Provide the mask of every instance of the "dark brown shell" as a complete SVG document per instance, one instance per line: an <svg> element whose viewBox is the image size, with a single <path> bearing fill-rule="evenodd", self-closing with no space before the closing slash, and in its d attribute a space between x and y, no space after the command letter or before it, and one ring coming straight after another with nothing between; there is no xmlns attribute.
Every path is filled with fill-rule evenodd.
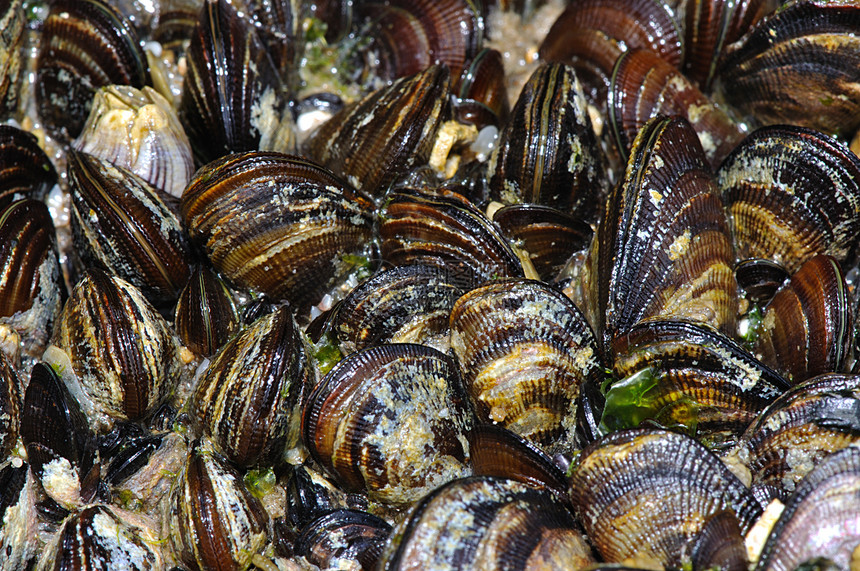
<svg viewBox="0 0 860 571"><path fill-rule="evenodd" d="M188 68L184 78L182 98L179 107L179 115L192 146L197 164L202 165L230 153L258 150L272 150L280 152L292 152L294 144L291 117L285 107L286 98L275 68L255 30L245 18L239 16L235 8L225 0L207 0L200 11L199 20L192 37L187 56Z"/></svg>
<svg viewBox="0 0 860 571"><path fill-rule="evenodd" d="M572 64L589 95L589 101L603 110L610 76L615 61L626 49L649 48L676 68L683 62L683 49L681 32L670 9L661 2L653 0L585 0L568 5L552 26L539 49L541 59L545 61L558 61Z"/></svg>
<svg viewBox="0 0 860 571"><path fill-rule="evenodd" d="M391 525L384 520L367 512L343 509L330 512L307 524L300 533L295 542L295 551L297 555L305 557L309 562L322 568L335 568L340 564L359 562L362 569L373 569L391 532Z"/></svg>
<svg viewBox="0 0 860 571"><path fill-rule="evenodd" d="M442 571L473 568L536 569L583 569L594 563L594 558L573 516L564 504L549 493L512 480L486 477L473 477L455 481L434 491L417 504L403 521L395 527L378 566L379 569L431 568Z"/></svg>
<svg viewBox="0 0 860 571"><path fill-rule="evenodd" d="M85 508L66 519L52 541L40 556L40 564L43 568L66 569L78 568L83 569L96 569L121 568L130 571L146 571L162 567L164 563L160 545L151 538L157 533L154 528L145 529L122 520L115 512L115 508L103 505L94 505Z"/></svg>
<svg viewBox="0 0 860 571"><path fill-rule="evenodd" d="M369 28L365 32L370 40L369 52L375 57L376 72L383 80L392 80L421 72L432 65L446 64L454 81L459 80L461 73L478 52L483 36L483 19L471 0L388 0L384 2L376 0L357 3L358 16L369 20Z"/></svg>
<svg viewBox="0 0 860 571"><path fill-rule="evenodd" d="M31 198L11 203L0 209L0 288L0 323L10 327L19 335L25 358L38 359L44 351L62 307L62 299L65 293L61 278L53 223L47 205ZM11 356L16 365L18 356Z"/></svg>
<svg viewBox="0 0 860 571"><path fill-rule="evenodd" d="M497 422L517 434L551 450L570 450L572 445L579 385L587 379L599 379L603 371L598 345L582 313L560 292L540 282L528 280L499 280L473 290L457 300L450 317L451 345L462 369L464 382L479 420L485 423Z"/></svg>
<svg viewBox="0 0 860 571"><path fill-rule="evenodd" d="M618 562L633 559L655 565L678 567L689 561L690 554L685 552L687 543L697 535L711 518L725 511L731 511L738 520L742 534L746 534L763 511L752 494L728 469L721 460L691 438L667 431L635 429L616 432L586 448L578 458L570 480L571 498L590 540L606 562Z"/></svg>
<svg viewBox="0 0 860 571"><path fill-rule="evenodd" d="M311 374L298 328L289 309L283 307L261 318L225 345L216 356L198 383L190 402L193 417L203 432L212 439L214 445L232 462L240 466L274 463L285 451L296 446L299 439L300 399Z"/></svg>
<svg viewBox="0 0 860 571"><path fill-rule="evenodd" d="M699 324L677 321L649 321L634 326L629 333L617 338L613 344L615 381L609 387L603 419L605 427L610 430L634 426L646 418L651 418L664 425L693 434L704 444L723 449L733 444L760 412L788 387L785 380L725 335Z"/></svg>
<svg viewBox="0 0 860 571"><path fill-rule="evenodd" d="M358 189L380 198L395 178L414 166L426 163L430 156L436 133L444 118L449 90L449 72L445 66L434 65L416 74L401 78L339 111L315 132L306 143L309 156L338 175L343 177Z"/></svg>
<svg viewBox="0 0 860 571"><path fill-rule="evenodd" d="M316 302L353 268L348 256L362 254L370 238L372 219L372 204L352 189L347 183L316 164L301 158L277 153L252 152L224 157L201 169L184 192L181 203L183 220L193 243L204 251L216 270L238 287L263 293L275 299L288 299L300 312Z"/></svg>
<svg viewBox="0 0 860 571"><path fill-rule="evenodd" d="M0 205L10 202L14 199L29 198L44 200L51 188L57 181L57 173L52 163L40 146L35 136L11 125L0 125Z"/></svg>
<svg viewBox="0 0 860 571"><path fill-rule="evenodd" d="M523 88L511 114L511 119L501 131L498 143L488 163L490 197L505 204L533 203L546 205L590 222L598 214L600 201L607 188L605 158L594 133L581 86L572 68L560 63L542 64L531 76Z"/></svg>
<svg viewBox="0 0 860 571"><path fill-rule="evenodd" d="M403 342L420 343L431 341L438 336L447 337L449 316L454 303L464 292L462 286L450 282L447 270L441 267L432 265L417 264L397 267L378 273L353 289L337 307L332 326L345 355L374 345Z"/></svg>
<svg viewBox="0 0 860 571"><path fill-rule="evenodd" d="M526 252L535 270L542 280L551 281L555 278L571 256L589 245L594 233L590 225L584 221L573 217L550 207L531 204L516 204L500 208L493 215L493 220L509 240Z"/></svg>
<svg viewBox="0 0 860 571"><path fill-rule="evenodd" d="M743 139L744 133L740 126L690 82L680 71L651 51L644 49L631 49L620 56L613 68L608 97L608 116L616 141L623 155L627 156L638 131L648 120L657 115L679 115L685 117L696 131L710 166L715 170L733 148Z"/></svg>
<svg viewBox="0 0 860 571"><path fill-rule="evenodd" d="M94 92L99 87L114 84L141 88L150 82L147 61L136 32L125 18L111 5L101 0L60 0L53 3L41 30L36 71L35 95L41 118L53 130L70 139L79 135L89 112Z"/></svg>
<svg viewBox="0 0 860 571"><path fill-rule="evenodd" d="M507 122L510 112L510 104L506 85L502 54L498 50L485 48L478 52L463 71L459 83L458 100L455 107L455 113L458 121L475 124L479 129L487 125L503 125Z"/></svg>
<svg viewBox="0 0 860 571"><path fill-rule="evenodd" d="M850 446L828 457L800 483L796 491L787 502L779 519L774 526L762 551L756 570L792 570L814 557L819 557L833 562L835 568L847 569L856 562L857 545L860 545L860 447Z"/></svg>
<svg viewBox="0 0 860 571"><path fill-rule="evenodd" d="M850 136L860 124L860 7L854 1L797 0L789 3L760 22L738 48L726 55L720 67L719 75L726 100L764 125L787 123Z"/></svg>
<svg viewBox="0 0 860 571"><path fill-rule="evenodd" d="M75 248L88 267L97 266L130 282L155 304L172 304L187 281L190 273L190 249L178 217L162 200L155 189L144 180L130 171L89 154L70 150L68 171L71 197L71 222Z"/></svg>
<svg viewBox="0 0 860 571"><path fill-rule="evenodd" d="M238 327L239 319L235 301L223 281L205 266L198 266L192 272L185 287L180 294L176 306L174 323L176 331L183 344L196 353L206 356L212 355L231 337Z"/></svg>
<svg viewBox="0 0 860 571"><path fill-rule="evenodd" d="M742 439L739 456L752 473L752 488L763 505L775 497L785 502L795 490L799 482L828 455L860 440L860 375L825 374L797 385L776 399L747 429Z"/></svg>
<svg viewBox="0 0 860 571"><path fill-rule="evenodd" d="M392 344L369 348L353 354L340 361L313 390L304 405L302 420L302 439L312 455L346 491L365 491L371 499L391 504L405 504L416 500L443 483L469 474L467 433L473 421L455 362L445 354L426 346L409 344Z"/></svg>
<svg viewBox="0 0 860 571"><path fill-rule="evenodd" d="M94 463L96 451L94 438L89 430L86 420L76 400L51 367L40 363L34 366L24 397L21 413L21 440L27 450L28 463L33 474L37 479L53 474L52 481L43 482L46 493L54 500L68 510L92 499L98 477L98 464ZM64 472L69 474L77 481L55 477ZM51 482L60 482L59 488Z"/></svg>
<svg viewBox="0 0 860 571"><path fill-rule="evenodd" d="M392 193L381 213L379 228L381 254L384 260L395 265L422 263L434 264L446 268L454 281L472 286L497 277L520 277L524 275L520 261L496 226L470 202L458 193L447 189L418 191L402 189Z"/></svg>
<svg viewBox="0 0 860 571"><path fill-rule="evenodd" d="M79 281L66 303L54 333L54 343L66 352L83 391L78 400L86 396L85 412L93 423L104 423L99 414L106 414L113 418L138 420L146 416L166 399L178 381L179 363L178 346L167 323L135 287L122 279L93 268Z"/></svg>
<svg viewBox="0 0 860 571"><path fill-rule="evenodd" d="M628 331L634 324L648 318L693 320L709 324L730 334L734 333L737 310L736 284L733 273L734 257L729 228L714 181L695 131L685 119L657 117L640 130L630 156L624 181L611 193L605 213L588 255L584 280L590 322L608 350L613 338Z"/></svg>
<svg viewBox="0 0 860 571"><path fill-rule="evenodd" d="M816 256L805 263L776 294L765 309L756 344L756 351L762 355L762 361L780 372L793 384L823 373L845 371L850 357L853 331L851 297L842 271L835 259L829 256Z"/></svg>
<svg viewBox="0 0 860 571"><path fill-rule="evenodd" d="M726 159L717 172L718 183L727 212L739 258L766 258L782 264L790 274L795 273L804 262L817 254L828 254L843 262L860 234L860 159L841 143L822 133L799 127L785 126L772 126L759 129L749 135Z"/></svg>
<svg viewBox="0 0 860 571"><path fill-rule="evenodd" d="M164 522L174 554L181 563L191 569L248 569L254 555L262 549L266 542L267 517L261 502L249 492L243 482L242 474L204 442L193 449L170 494Z"/></svg>
<svg viewBox="0 0 860 571"><path fill-rule="evenodd" d="M739 290L752 302L763 306L770 302L774 295L790 277L784 267L770 260L758 258L751 258L740 261L735 267L735 274L738 284Z"/></svg>

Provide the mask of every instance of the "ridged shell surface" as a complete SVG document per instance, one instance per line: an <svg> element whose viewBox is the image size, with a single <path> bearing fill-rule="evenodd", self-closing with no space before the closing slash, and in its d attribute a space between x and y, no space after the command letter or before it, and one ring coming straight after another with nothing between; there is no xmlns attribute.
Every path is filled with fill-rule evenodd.
<svg viewBox="0 0 860 571"><path fill-rule="evenodd" d="M612 339L645 318L682 319L703 322L730 333L734 332L737 310L736 282L733 274L734 254L728 225L716 187L696 133L684 118L657 117L648 122L640 131L634 143L623 182L611 193L605 213L588 255L584 280L590 322L608 349Z"/></svg>
<svg viewBox="0 0 860 571"><path fill-rule="evenodd" d="M451 313L451 346L462 368L464 381L479 419L485 423L496 422L516 433L545 447L569 450L572 446L576 404L580 385L586 378L599 379L603 372L598 345L582 313L561 293L540 282L525 280L504 280L491 283L470 291L458 300Z"/></svg>
<svg viewBox="0 0 860 571"><path fill-rule="evenodd" d="M390 504L405 504L416 500L445 482L469 475L467 432L474 423L455 363L450 357L430 347L408 344L389 344L354 353L338 363L314 389L304 405L302 427L303 441L315 458L346 491L365 491L371 499Z"/></svg>
<svg viewBox="0 0 860 571"><path fill-rule="evenodd" d="M300 415L299 402L302 392L309 381L310 371L299 332L289 308L283 307L259 319L255 323L225 345L213 360L199 382L191 399L193 412L198 424L223 454L234 463L245 466L261 463L274 463L285 450L298 444Z"/></svg>
<svg viewBox="0 0 860 571"><path fill-rule="evenodd" d="M709 519L722 512L729 511L737 518L742 534L746 533L763 511L751 493L718 458L691 438L667 431L635 429L616 432L586 448L576 462L570 482L571 497L588 536L599 553L608 562L636 561L641 565L680 566L685 559L685 545L700 532Z"/></svg>
<svg viewBox="0 0 860 571"><path fill-rule="evenodd" d="M354 191L347 183L316 164L301 158L277 153L253 152L224 157L200 169L183 194L181 205L183 220L193 243L204 251L216 270L238 287L257 291L276 299L287 299L299 309L316 302L351 269L348 256L361 253L370 239L373 205Z"/></svg>
<svg viewBox="0 0 860 571"><path fill-rule="evenodd" d="M139 291L126 281L91 268L77 284L66 303L56 328L53 342L67 353L83 393L75 395L86 400L82 405L91 422L105 422L99 415L106 414L112 418L137 420L145 416L168 397L178 379L178 346L167 323Z"/></svg>
<svg viewBox="0 0 860 571"><path fill-rule="evenodd" d="M392 532L392 538L382 555L379 569L411 569L417 567L442 571L468 568L489 570L493 569L584 568L594 563L594 559L572 514L566 506L549 493L512 480L484 477L472 477L451 482L425 497Z"/></svg>

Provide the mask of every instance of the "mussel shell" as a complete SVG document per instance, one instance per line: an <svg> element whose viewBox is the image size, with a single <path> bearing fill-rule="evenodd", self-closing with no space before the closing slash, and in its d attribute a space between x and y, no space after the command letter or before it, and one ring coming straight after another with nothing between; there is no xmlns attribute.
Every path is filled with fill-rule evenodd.
<svg viewBox="0 0 860 571"><path fill-rule="evenodd" d="M7 458L15 445L18 438L21 420L22 393L22 386L18 378L18 374L4 353L0 352L0 452L3 458ZM2 521L2 513L0 513L0 521Z"/></svg>
<svg viewBox="0 0 860 571"><path fill-rule="evenodd" d="M113 85L97 89L90 113L80 135L74 142L74 148L110 162L132 172L147 181L152 186L178 198L193 175L194 167L190 144L176 112L167 100L150 86L139 90L129 86Z"/></svg>
<svg viewBox="0 0 860 571"><path fill-rule="evenodd" d="M829 256L817 256L807 261L776 294L765 309L755 349L762 355L762 361L779 371L793 384L823 373L845 371L850 356L853 331L851 297L842 271L835 259Z"/></svg>
<svg viewBox="0 0 860 571"><path fill-rule="evenodd" d="M348 257L362 253L371 235L372 204L352 189L347 183L316 164L298 157L268 152L251 152L225 157L209 164L198 172L183 194L181 204L183 221L193 243L203 250L216 270L238 287L263 293L276 300L287 299L300 311L315 303L352 269Z"/></svg>
<svg viewBox="0 0 860 571"><path fill-rule="evenodd" d="M452 482L434 491L417 504L403 521L395 527L379 563L378 569L406 569L418 567L440 570L475 568L494 569L570 568L581 569L594 563L594 559L572 514L565 505L551 494L512 480L486 477L471 477Z"/></svg>
<svg viewBox="0 0 860 571"><path fill-rule="evenodd" d="M679 67L683 60L683 48L681 32L670 9L664 3L653 0L585 0L567 6L552 26L539 49L540 58L545 61L557 61L569 63L575 68L580 79L589 94L589 101L602 110L605 106L605 99L613 66L618 57L626 50L639 47L650 49L674 66Z"/></svg>
<svg viewBox="0 0 860 571"><path fill-rule="evenodd" d="M623 155L627 156L638 131L649 119L657 115L679 115L685 117L696 131L710 166L715 170L733 148L744 138L744 132L727 114L700 91L676 68L650 50L644 49L632 49L619 56L612 71L608 99L608 115L616 141Z"/></svg>
<svg viewBox="0 0 860 571"><path fill-rule="evenodd" d="M192 146L197 164L203 165L227 154L257 150L272 150L280 152L292 152L294 144L291 117L285 109L286 98L275 68L255 30L247 20L239 15L234 7L225 0L207 0L202 7L188 50L188 69L184 78L179 115Z"/></svg>
<svg viewBox="0 0 860 571"><path fill-rule="evenodd" d="M79 134L89 113L94 92L97 88L108 85L128 85L139 89L150 82L146 58L143 53L137 33L114 7L101 0L60 0L51 3L51 9L43 24L39 48L35 93L41 119L52 129L74 139Z"/></svg>
<svg viewBox="0 0 860 571"><path fill-rule="evenodd" d="M651 384L637 399L635 407L627 410L634 425L645 418L654 418L664 425L682 428L697 435L702 442L722 448L733 442L764 408L788 387L785 380L725 335L695 323L679 321L650 321L636 325L626 334L617 338L613 344L615 377L619 380L612 384L633 389L634 375L644 373ZM608 418L604 411L604 422L609 429L627 427L621 418ZM614 405L607 396L607 406Z"/></svg>
<svg viewBox="0 0 860 571"><path fill-rule="evenodd" d="M536 273L545 281L551 281L561 270L572 254L581 250L589 245L594 233L590 225L584 221L547 206L528 204L516 204L502 207L495 212L492 218L510 242L516 244L527 253Z"/></svg>
<svg viewBox="0 0 860 571"><path fill-rule="evenodd" d="M363 569L373 569L391 531L391 525L384 520L369 513L352 510L336 510L309 523L301 532L296 541L295 551L297 555L306 557L308 561L323 568L332 568L344 563L357 561Z"/></svg>
<svg viewBox="0 0 860 571"><path fill-rule="evenodd" d="M418 264L397 267L378 273L353 289L337 307L332 326L345 355L374 345L405 342L420 343L431 341L437 336L447 336L449 316L454 303L465 292L461 286L451 282L445 269L435 265Z"/></svg>
<svg viewBox="0 0 860 571"><path fill-rule="evenodd" d="M457 300L450 317L451 345L462 368L464 382L479 420L486 423L497 422L519 435L549 449L570 449L572 443L579 386L585 379L602 377L603 371L598 345L583 315L565 295L541 282L528 280L498 280L475 289Z"/></svg>
<svg viewBox="0 0 860 571"><path fill-rule="evenodd" d="M763 511L752 494L715 455L691 438L671 432L651 429L634 429L616 432L587 447L578 458L570 480L571 498L590 540L606 562L636 560L642 564L678 567L691 555L685 552L687 543L699 533L711 518L727 510L736 515L742 534L746 533Z"/></svg>
<svg viewBox="0 0 860 571"><path fill-rule="evenodd" d="M267 520L262 504L246 488L241 474L221 456L209 448L205 442L194 447L178 477L169 497L164 523L175 555L182 564L193 570L216 569L248 569L254 555L265 545Z"/></svg>
<svg viewBox="0 0 860 571"><path fill-rule="evenodd" d="M496 424L479 424L470 432L469 439L473 471L476 476L491 476L515 480L535 488L549 490L562 500L567 500L567 483L565 475L544 450L527 440Z"/></svg>
<svg viewBox="0 0 860 571"><path fill-rule="evenodd" d="M142 419L168 398L178 380L179 365L178 346L167 323L135 287L124 280L94 268L87 271L71 293L56 327L53 342L67 353L82 392L77 394L91 422L98 424L111 422L100 416L104 414L117 419Z"/></svg>
<svg viewBox="0 0 860 571"><path fill-rule="evenodd" d="M470 60L478 53L483 36L483 19L471 0L389 0L382 2L377 0L358 2L358 15L371 21L366 33L371 41L368 50L375 56L376 72L381 78L388 81L418 73L435 64L445 64L450 69L452 80L457 81Z"/></svg>
<svg viewBox="0 0 860 571"><path fill-rule="evenodd" d="M199 382L191 399L192 415L201 429L229 460L241 466L275 462L284 451L297 445L300 413L299 402L305 386L309 383L311 374L299 332L289 308L283 306L274 312L262 317L223 347L214 359Z"/></svg>
<svg viewBox="0 0 860 571"><path fill-rule="evenodd" d="M52 569L70 569L93 570L113 568L134 571L144 571L161 568L165 565L160 546L153 538L154 529L142 529L125 521L118 516L115 508L103 505L93 505L85 508L66 519L60 529L40 557L38 571L45 571Z"/></svg>
<svg viewBox="0 0 860 571"><path fill-rule="evenodd" d="M740 261L735 267L735 275L741 292L755 304L767 305L776 293L791 276L787 272L784 267L770 260L758 258L751 258Z"/></svg>
<svg viewBox="0 0 860 571"><path fill-rule="evenodd" d="M26 23L26 16L22 0L6 0L0 8L0 28L3 32L0 42L0 118L17 111L21 76Z"/></svg>
<svg viewBox="0 0 860 571"><path fill-rule="evenodd" d="M506 84L502 55L498 50L485 48L477 53L462 73L459 82L459 100L456 107L456 116L460 122L473 123L480 129L487 125L503 125L507 122L510 112L510 106ZM468 104L478 105L483 111L471 111ZM487 116L487 120L481 119Z"/></svg>
<svg viewBox="0 0 860 571"><path fill-rule="evenodd" d="M178 216L165 204L151 185L127 169L86 153L70 150L68 171L71 194L71 222L74 244L89 267L96 266L133 284L155 305L172 304L187 281L190 273L190 248Z"/></svg>
<svg viewBox="0 0 860 571"><path fill-rule="evenodd" d="M596 217L600 200L606 189L605 160L592 127L582 89L572 68L559 62L539 66L523 88L511 114L511 119L501 131L498 143L488 163L490 197L505 204L530 203L543 204L588 221Z"/></svg>
<svg viewBox="0 0 860 571"><path fill-rule="evenodd" d="M699 320L733 335L737 312L736 284L732 270L735 259L725 213L698 137L686 119L661 117L651 120L641 129L634 143L624 180L610 195L605 213L588 255L584 280L589 319L597 335L601 335L608 351L612 340L646 318Z"/></svg>
<svg viewBox="0 0 860 571"><path fill-rule="evenodd" d="M310 522L329 513L347 508L346 494L325 478L321 473L307 465L290 466L286 479L282 485L286 493L286 519L296 529L306 528Z"/></svg>
<svg viewBox="0 0 860 571"><path fill-rule="evenodd" d="M24 397L21 415L21 439L27 450L27 456L30 468L36 478L42 481L43 488L50 497L66 507L75 507L91 499L95 491L92 476L98 477L98 465L94 463L96 451L95 442L78 403L51 367L40 363L34 366Z"/></svg>
<svg viewBox="0 0 860 571"><path fill-rule="evenodd" d="M793 570L808 560L818 557L829 559L840 569L847 569L856 563L857 547L860 543L860 447L850 446L827 458L803 480L786 504L781 516L774 526L764 547L756 570Z"/></svg>
<svg viewBox="0 0 860 571"><path fill-rule="evenodd" d="M31 559L35 557L39 547L37 542L29 540L38 534L38 524L35 504L36 488L32 474L26 464L16 467L9 463L0 470L0 520L3 524L0 528L0 551L5 555L1 567L5 570L27 569Z"/></svg>
<svg viewBox="0 0 860 571"><path fill-rule="evenodd" d="M430 347L410 344L392 344L369 348L353 354L340 361L313 390L304 405L302 420L303 441L313 456L346 491L365 491L369 498L391 504L405 504L416 500L443 483L469 474L468 461L469 450L466 434L474 423L455 363L450 357Z"/></svg>
<svg viewBox="0 0 860 571"><path fill-rule="evenodd" d="M180 294L176 306L174 324L177 334L184 345L196 353L206 356L211 356L232 336L239 326L239 318L235 301L225 283L206 266L198 266L193 269L186 285Z"/></svg>
<svg viewBox="0 0 860 571"><path fill-rule="evenodd" d="M860 90L858 86L860 63L860 6L850 1L795 0L760 22L738 48L727 54L720 66L719 75L726 101L752 116L761 124L792 124L832 133L852 134L860 123Z"/></svg>
<svg viewBox="0 0 860 571"><path fill-rule="evenodd" d="M752 488L763 504L775 498L785 502L802 479L829 454L860 441L860 375L828 374L816 377L794 387L779 397L748 427L741 441L740 456L752 474Z"/></svg>
<svg viewBox="0 0 860 571"><path fill-rule="evenodd" d="M32 198L43 201L57 180L57 173L52 163L40 146L35 136L28 132L9 125L0 125L0 205L19 198Z"/></svg>
<svg viewBox="0 0 860 571"><path fill-rule="evenodd" d="M31 199L23 199L0 208L0 300L0 321L18 332L25 357L38 358L44 350L60 312L65 291L61 279L54 226L48 207L42 202Z"/></svg>
<svg viewBox="0 0 860 571"><path fill-rule="evenodd" d="M380 214L379 232L381 253L384 260L395 265L427 263L444 267L457 282L472 286L497 277L523 277L523 271L521 263L496 226L468 200L458 193L447 189L421 191L398 189L390 197Z"/></svg>
<svg viewBox="0 0 860 571"><path fill-rule="evenodd" d="M747 34L760 19L774 10L779 6L779 0L681 0L675 12L683 17L685 57L683 67L684 74L704 92L709 92L720 61L726 48Z"/></svg>
<svg viewBox="0 0 860 571"><path fill-rule="evenodd" d="M445 65L433 65L418 73L398 79L389 86L381 88L339 111L317 130L305 144L309 156L338 175L343 177L358 189L376 197L381 197L395 178L413 167L427 162L434 143L436 133L445 116L449 90L449 71Z"/></svg>
<svg viewBox="0 0 860 571"><path fill-rule="evenodd" d="M785 126L772 126L758 129L745 138L726 159L717 172L718 183L729 218L739 258L766 258L781 264L793 275L805 261L817 254L829 254L842 263L855 243L860 227L860 159L841 143L822 133L799 127Z"/></svg>

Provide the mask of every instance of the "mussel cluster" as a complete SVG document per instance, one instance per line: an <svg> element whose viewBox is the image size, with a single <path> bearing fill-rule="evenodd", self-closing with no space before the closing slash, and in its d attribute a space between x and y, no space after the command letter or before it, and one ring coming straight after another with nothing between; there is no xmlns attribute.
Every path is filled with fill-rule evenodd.
<svg viewBox="0 0 860 571"><path fill-rule="evenodd" d="M860 570L860 292L860 157L860 0L496 0L0 0L0 513L0 570L96 569L197 570L395 569Z"/></svg>

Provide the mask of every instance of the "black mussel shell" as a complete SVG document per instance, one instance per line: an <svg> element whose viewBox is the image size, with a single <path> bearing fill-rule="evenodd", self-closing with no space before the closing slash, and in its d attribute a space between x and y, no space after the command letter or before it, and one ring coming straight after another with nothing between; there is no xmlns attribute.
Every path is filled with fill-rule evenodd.
<svg viewBox="0 0 860 571"><path fill-rule="evenodd" d="M752 302L764 306L772 299L775 294L791 276L782 265L767 259L751 258L740 261L735 267L735 274L740 291Z"/></svg>
<svg viewBox="0 0 860 571"><path fill-rule="evenodd" d="M301 532L296 540L295 551L297 555L306 557L309 562L322 568L336 567L340 561L358 562L362 569L373 569L391 532L391 525L384 520L369 513L353 510L337 510L310 522Z"/></svg>

